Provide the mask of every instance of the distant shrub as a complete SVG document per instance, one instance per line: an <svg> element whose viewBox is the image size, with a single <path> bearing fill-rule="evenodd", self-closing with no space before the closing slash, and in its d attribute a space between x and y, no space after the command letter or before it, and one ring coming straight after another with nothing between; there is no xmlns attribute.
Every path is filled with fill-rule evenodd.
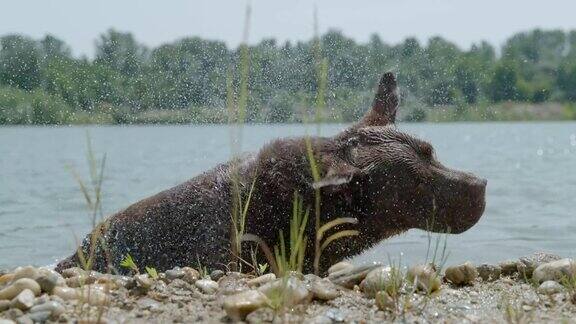
<svg viewBox="0 0 576 324"><path fill-rule="evenodd" d="M70 120L71 114L71 109L62 99L48 94L41 90L37 90L30 92L14 88L6 87L0 89L0 124L61 124L66 123Z"/></svg>

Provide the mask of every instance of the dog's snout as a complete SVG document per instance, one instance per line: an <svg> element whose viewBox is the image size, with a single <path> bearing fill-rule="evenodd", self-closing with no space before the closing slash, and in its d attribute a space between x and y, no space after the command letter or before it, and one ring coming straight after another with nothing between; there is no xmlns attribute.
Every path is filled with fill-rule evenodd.
<svg viewBox="0 0 576 324"><path fill-rule="evenodd" d="M487 180L483 178L477 178L474 184L481 187L486 187L487 183Z"/></svg>

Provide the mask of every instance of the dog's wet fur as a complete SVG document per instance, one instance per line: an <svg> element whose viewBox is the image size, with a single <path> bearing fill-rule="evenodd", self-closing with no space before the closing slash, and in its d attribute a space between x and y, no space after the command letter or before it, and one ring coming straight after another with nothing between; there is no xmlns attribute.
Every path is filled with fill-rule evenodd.
<svg viewBox="0 0 576 324"><path fill-rule="evenodd" d="M371 108L360 121L333 137L314 137L310 139L323 179L314 183L307 155L305 138L279 139L268 144L256 154L222 164L184 183L143 200L109 217L103 225L94 230L102 233L95 255L93 269L104 272L112 269L122 272L119 262L129 253L139 267L149 266L163 272L176 266L194 266L200 264L210 269L224 269L231 260L231 243L232 169L237 166L242 197L246 197L254 181L254 188L247 215L246 233L255 234L271 246L278 243L280 230L288 236L294 193L299 193L305 204L311 208L307 232L308 238L314 238L314 189L321 188L321 224L339 217L354 217L359 220L357 225L345 225L335 229L352 228L360 231L358 236L335 241L322 252L320 268L324 272L329 265L357 254L387 238L412 228L417 228L437 232L461 233L473 226L484 212L486 181L471 174L447 168L438 161L430 144L397 130L394 124L399 101L395 76L390 72L382 76ZM312 271L313 239L308 239L304 271ZM56 265L58 271L78 265L79 257L75 254ZM84 255L89 256L91 235L87 235L81 247ZM245 261L250 259L248 255L242 254Z"/></svg>

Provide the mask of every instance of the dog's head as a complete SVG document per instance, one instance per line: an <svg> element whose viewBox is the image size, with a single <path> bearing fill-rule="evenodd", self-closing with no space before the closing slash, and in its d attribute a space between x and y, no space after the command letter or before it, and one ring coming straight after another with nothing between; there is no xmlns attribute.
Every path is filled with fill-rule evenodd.
<svg viewBox="0 0 576 324"><path fill-rule="evenodd" d="M381 80L371 109L361 121L335 137L335 151L324 159L325 176L322 181L315 183L316 187L324 187L329 193L342 195L362 217L367 218L369 226L382 227L382 234L416 228L439 232L461 233L473 226L480 219L485 207L485 195L486 181L471 174L447 168L438 161L431 145L424 141L397 130L394 124L399 100L397 92L396 80L393 74L387 72Z"/></svg>

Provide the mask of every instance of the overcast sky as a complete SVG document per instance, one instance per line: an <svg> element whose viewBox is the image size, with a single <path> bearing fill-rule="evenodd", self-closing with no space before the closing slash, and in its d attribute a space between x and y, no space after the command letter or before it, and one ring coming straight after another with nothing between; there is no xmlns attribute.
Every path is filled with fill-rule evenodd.
<svg viewBox="0 0 576 324"><path fill-rule="evenodd" d="M360 41L366 41L372 33L378 33L385 42L396 43L410 35L425 41L429 36L440 35L464 47L481 40L486 40L498 46L513 33L538 27L546 29L576 29L576 0L403 0L251 0L252 12L250 39L252 43L268 37L274 37L280 40L306 40L312 36L314 5L318 8L320 32L335 28ZM92 55L94 50L94 42L98 35L109 28L132 32L141 43L152 46L191 35L226 41L229 45L236 46L242 38L245 0L166 0L162 1L140 0L7 0L2 2L0 12L0 35L8 33L22 33L38 38L50 33L66 41L77 55L83 54Z"/></svg>

